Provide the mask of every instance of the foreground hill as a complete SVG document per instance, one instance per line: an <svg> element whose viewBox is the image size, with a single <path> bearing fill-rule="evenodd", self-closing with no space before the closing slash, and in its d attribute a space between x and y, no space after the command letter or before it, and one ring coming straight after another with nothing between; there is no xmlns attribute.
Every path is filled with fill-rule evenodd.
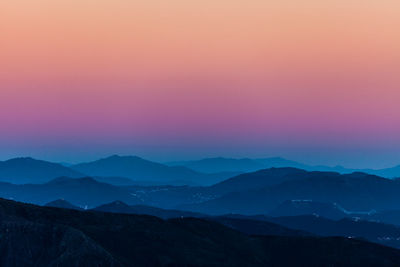
<svg viewBox="0 0 400 267"><path fill-rule="evenodd" d="M186 211L163 209L149 206L141 205L128 205L121 201L114 201L114 202L102 205L91 210L96 211L107 212L125 214L149 215L165 219L177 218L184 217L204 217L205 215L199 213L195 213Z"/></svg>
<svg viewBox="0 0 400 267"><path fill-rule="evenodd" d="M400 248L400 227L392 225L360 220L359 218L347 218L336 221L327 219L320 217L307 215L309 216L296 216L272 218L266 218L267 221L279 224L293 229L297 229L310 232L322 236L334 236L357 237L361 237L373 242L379 243L398 248Z"/></svg>
<svg viewBox="0 0 400 267"><path fill-rule="evenodd" d="M279 236L251 237L235 231L214 222L197 219L174 219L166 221L150 216L127 215L95 212L87 212L65 209L41 207L4 200L0 200L0 232L2 237L0 241L0 266L174 266L308 266L398 266L400 262L400 251L359 240L343 238L297 237L283 237Z"/></svg>
<svg viewBox="0 0 400 267"><path fill-rule="evenodd" d="M58 177L65 176L74 178L86 176L81 173L59 164L49 162L40 160L36 160L31 158L16 158L5 161L0 161L0 181L4 182L8 182L16 184L37 183L44 183L50 180Z"/></svg>
<svg viewBox="0 0 400 267"><path fill-rule="evenodd" d="M93 209L95 211L101 211L115 213L138 214L143 214L150 215L166 219L174 218L195 217L218 222L226 226L247 234L254 235L305 236L315 235L322 236L337 236L363 238L373 242L395 247L400 249L400 227L394 225L386 224L364 220L359 217L340 218L339 220L326 218L322 216L316 215L287 216L275 217L261 215L253 216L234 215L232 214L220 216L208 216L198 213L193 213L177 210L171 210L163 209L147 206L130 206L120 201L112 202ZM315 203L318 208L322 208L327 205L324 203Z"/></svg>
<svg viewBox="0 0 400 267"><path fill-rule="evenodd" d="M138 181L157 184L170 185L206 185L218 182L231 176L231 173L208 174L200 173L185 167L173 166L172 167L140 158L135 156L119 156L115 155L110 157L91 162L74 165L70 167L79 172L85 173L91 176L107 177L126 177Z"/></svg>
<svg viewBox="0 0 400 267"><path fill-rule="evenodd" d="M132 206L126 204L120 201L116 201L91 209L94 211L98 211L114 213L144 215L150 215L164 219L181 218L187 217L198 218L214 221L244 233L252 235L269 235L292 236L310 236L311 234L303 231L293 230L283 226L263 220L257 220L245 218L234 218L227 216L213 217L198 213L194 213L177 210L162 209L149 206L132 205Z"/></svg>
<svg viewBox="0 0 400 267"><path fill-rule="evenodd" d="M353 215L345 210L335 203L327 203L319 202L308 200L287 200L277 207L271 211L268 215L275 217L288 216L311 215L311 214L335 220L345 218Z"/></svg>
<svg viewBox="0 0 400 267"><path fill-rule="evenodd" d="M67 209L80 210L84 210L79 207L74 205L73 205L67 201L62 199L58 199L50 202L44 205L44 206L49 207L53 207Z"/></svg>

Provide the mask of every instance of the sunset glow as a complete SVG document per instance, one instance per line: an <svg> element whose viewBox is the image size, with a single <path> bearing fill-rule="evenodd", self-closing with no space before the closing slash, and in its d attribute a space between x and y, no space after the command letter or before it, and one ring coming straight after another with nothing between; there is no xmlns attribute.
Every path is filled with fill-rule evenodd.
<svg viewBox="0 0 400 267"><path fill-rule="evenodd" d="M101 0L2 0L0 4L0 135L1 158L8 158L12 154L31 154L59 159L71 157L72 151L80 151L83 158L120 152L164 159L166 155L197 157L216 155L249 156L269 156L282 155L315 163L387 166L400 160L400 2L393 0L263 1L257 0L147 1Z"/></svg>

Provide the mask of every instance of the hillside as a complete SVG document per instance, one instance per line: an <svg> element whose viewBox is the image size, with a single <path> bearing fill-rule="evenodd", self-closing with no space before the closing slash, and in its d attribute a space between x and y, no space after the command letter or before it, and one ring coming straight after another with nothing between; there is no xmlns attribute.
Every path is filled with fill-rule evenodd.
<svg viewBox="0 0 400 267"><path fill-rule="evenodd" d="M28 158L17 158L4 161L0 161L0 182L8 182L16 184L24 184L31 183L35 184L48 182L50 180L55 178L64 176L73 178L84 177L85 175L78 171L73 170L60 164L53 163L45 161Z"/></svg>
<svg viewBox="0 0 400 267"><path fill-rule="evenodd" d="M74 210L40 207L0 199L0 229L2 236L0 240L1 266L42 266L51 263L60 266L192 266L289 266L295 264L299 266L319 266L324 265L345 266L395 266L400 264L400 251L359 240L343 238L297 237L266 236L260 237L250 237L213 222L196 219L174 219L166 221L151 216L128 215L94 212L83 212Z"/></svg>
<svg viewBox="0 0 400 267"><path fill-rule="evenodd" d="M209 185L230 177L231 173L209 174L200 173L185 167L175 166L169 166L147 160L134 156L119 156L115 155L110 157L91 162L74 165L70 167L79 172L98 177L125 177L137 181L163 185Z"/></svg>

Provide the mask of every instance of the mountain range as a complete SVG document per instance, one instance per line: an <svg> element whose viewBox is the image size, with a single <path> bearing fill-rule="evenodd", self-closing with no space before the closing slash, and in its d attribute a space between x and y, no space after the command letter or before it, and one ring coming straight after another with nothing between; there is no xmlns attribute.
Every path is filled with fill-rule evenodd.
<svg viewBox="0 0 400 267"><path fill-rule="evenodd" d="M138 185L148 186L171 185L209 186L242 173L253 172L261 169L289 167L311 171L323 171L345 173L362 172L390 178L396 177L400 177L400 166L391 168L378 170L366 169L362 170L352 169L348 169L341 167L312 166L277 157L273 158L255 159L210 158L197 161L176 162L165 164L157 163L134 156L114 156L86 163L75 164L59 164L31 158L17 158L4 161L0 161L0 181L16 184L25 184L29 183L34 184L45 183L55 178L62 177L78 178L83 177L90 176L99 181L119 186Z"/></svg>
<svg viewBox="0 0 400 267"><path fill-rule="evenodd" d="M343 217L337 220L333 220L316 214L310 215L286 216L273 217L263 215L251 216L237 215L231 214L219 216L209 216L199 213L194 213L177 210L169 210L141 205L128 205L120 201L114 201L114 202L100 206L90 210L92 211L125 214L148 215L158 217L163 219L184 218L198 218L216 222L243 233L251 235L268 235L291 236L337 236L357 238L362 238L374 242L397 248L400 248L400 227L393 225L364 220L358 217ZM59 200L45 205L48 206L72 209L79 209L65 201Z"/></svg>
<svg viewBox="0 0 400 267"><path fill-rule="evenodd" d="M140 182L149 184L168 185L206 185L218 182L235 175L235 172L215 173L209 174L201 173L185 167L179 166L170 166L150 161L134 156L121 156L115 155L110 157L91 162L74 165L70 166L71 169L91 176L100 177L125 177Z"/></svg>
<svg viewBox="0 0 400 267"><path fill-rule="evenodd" d="M165 163L168 165L173 166L183 166L197 171L206 173L211 172L227 172L231 171L245 173L274 167L278 168L283 167L290 167L302 169L309 171L338 172L339 173L346 174L356 172L362 172L389 178L396 178L400 177L400 165L394 167L381 169L366 169L346 168L338 165L333 167L321 165L310 165L279 157L263 158L254 159L246 158L239 158L241 159L217 157L218 158L207 158L199 160L189 161L178 161Z"/></svg>
<svg viewBox="0 0 400 267"><path fill-rule="evenodd" d="M117 185L209 185L224 180L237 174L237 172L225 172L208 174L195 171L185 167L172 167L133 156L113 156L102 159L92 162L73 165L60 164L29 158L17 158L4 161L0 161L0 181L16 184L36 184L45 183L55 178L62 177L78 178L83 177L90 176L99 181Z"/></svg>
<svg viewBox="0 0 400 267"><path fill-rule="evenodd" d="M0 183L0 196L9 199L42 205L56 199L64 199L77 206L91 208L118 200L125 202L130 205L147 205L170 209L178 209L214 215L219 215L229 213L236 213L248 215L263 214L268 214L286 201L297 200L310 200L317 202L334 204L350 213L369 213L374 210L381 212L389 210L397 210L400 199L400 180L393 180L363 173L341 174L333 172L311 172L294 168L272 168L239 175L210 186L200 187L178 186L118 186L100 182L90 177L82 178L71 178L65 177L57 178L43 184L34 184L16 185L9 183Z"/></svg>
<svg viewBox="0 0 400 267"><path fill-rule="evenodd" d="M43 183L47 182L52 179L63 176L74 178L86 176L81 173L77 171L71 169L60 164L39 160L28 158L18 158L12 159L5 161L0 161L0 181L4 182L8 182L16 184L37 183Z"/></svg>
<svg viewBox="0 0 400 267"><path fill-rule="evenodd" d="M54 200L63 199L81 208L90 208L119 199L131 204L141 204L142 202L139 198L133 195L122 187L118 187L113 185L99 182L90 177L80 178L74 178L60 177L43 184L34 184L16 185L8 183L0 183L0 187L1 197L9 199L13 199L24 202L42 205Z"/></svg>
<svg viewBox="0 0 400 267"><path fill-rule="evenodd" d="M331 172L312 172L291 168L273 168L252 173L244 174L224 181L209 188L215 197L204 202L182 205L180 208L198 212L213 214L235 213L244 214L266 214L286 200L310 200L328 203L336 203L345 209L352 212L369 212L373 210L380 210L397 209L400 198L400 181L388 179L363 173L342 174ZM218 195L222 190L223 194Z"/></svg>
<svg viewBox="0 0 400 267"><path fill-rule="evenodd" d="M0 199L0 235L0 266L245 266L376 266L395 266L400 264L400 251L395 249L357 239L337 237L291 236L250 236L210 220L190 218L164 220L151 216L80 211L76 210L34 206Z"/></svg>

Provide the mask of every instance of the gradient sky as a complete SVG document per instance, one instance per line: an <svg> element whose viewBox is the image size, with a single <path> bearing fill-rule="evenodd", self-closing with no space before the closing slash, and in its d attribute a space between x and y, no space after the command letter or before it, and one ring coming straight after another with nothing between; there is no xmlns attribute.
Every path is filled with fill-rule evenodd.
<svg viewBox="0 0 400 267"><path fill-rule="evenodd" d="M26 155L47 159L73 161L92 159L114 153L139 155L159 160L194 158L220 155L238 157L282 156L314 164L341 164L354 167L382 167L400 164L400 4L397 0L277 0L273 1L259 0L130 0L1 0L0 5L0 159Z"/></svg>

